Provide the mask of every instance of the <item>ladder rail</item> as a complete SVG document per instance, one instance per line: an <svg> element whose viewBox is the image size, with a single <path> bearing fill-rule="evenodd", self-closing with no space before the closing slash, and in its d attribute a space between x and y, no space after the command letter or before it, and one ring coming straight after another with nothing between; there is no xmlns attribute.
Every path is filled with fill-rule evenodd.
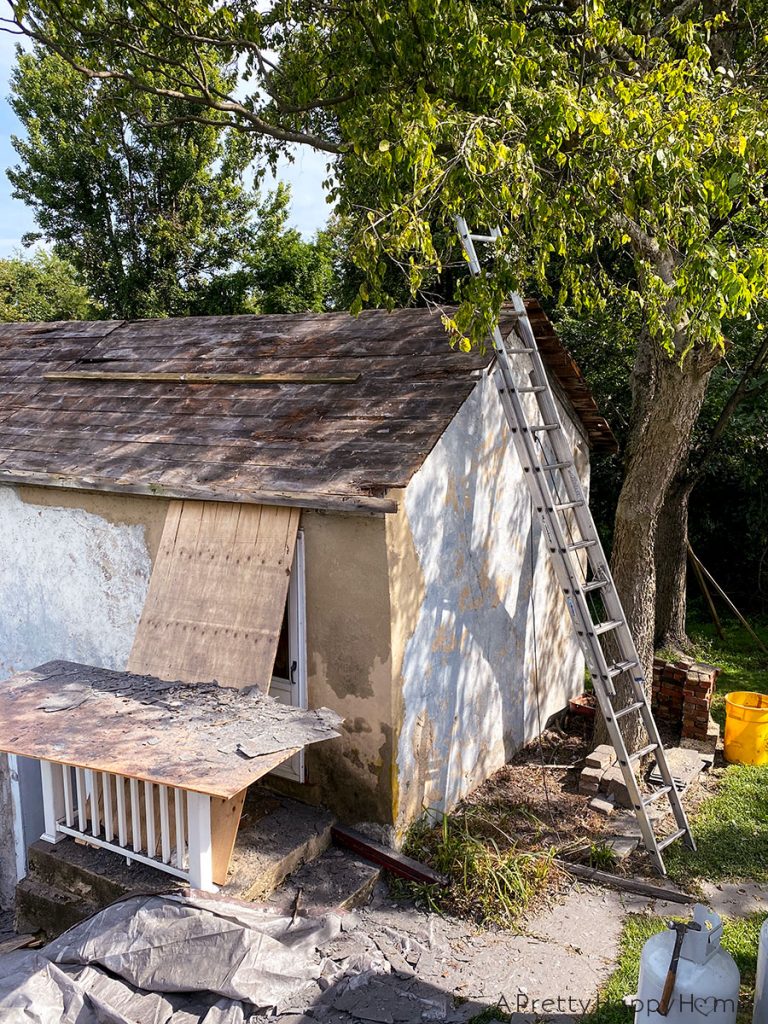
<svg viewBox="0 0 768 1024"><path fill-rule="evenodd" d="M516 324L507 340L496 325L491 334L496 359L492 373L554 569L594 685L595 694L618 759L644 843L659 872L666 874L660 851L681 835L692 849L696 847L679 794L670 773L659 732L648 701L641 662L603 549L552 389L522 298L516 292L511 295ZM654 752L664 788L651 799L644 798L633 766L643 752ZM463 217L456 217L457 228L472 276L483 273L473 241L494 242L501 236L498 228L487 235L472 235ZM657 840L646 808L657 801L666 796L679 830L665 840ZM638 714L650 742L645 750L629 755L619 723L631 714ZM611 703L617 695L613 679L628 672L634 699L618 710ZM604 621L596 625L587 595L598 592L604 613ZM618 656L615 664L611 664L599 636L609 634ZM530 360L526 383L518 387L515 361ZM537 418L531 423L526 413L524 394L536 406Z"/></svg>

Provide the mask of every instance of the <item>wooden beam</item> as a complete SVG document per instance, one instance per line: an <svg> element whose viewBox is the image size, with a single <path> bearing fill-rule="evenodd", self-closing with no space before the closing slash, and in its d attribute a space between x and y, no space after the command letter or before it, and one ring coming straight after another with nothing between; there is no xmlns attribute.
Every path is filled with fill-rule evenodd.
<svg viewBox="0 0 768 1024"><path fill-rule="evenodd" d="M364 494L279 490L254 490L232 487L217 490L215 485L161 485L136 481L129 483L103 478L4 468L0 464L0 484L5 483L101 493L130 494L163 498L203 501L222 501L249 504L263 504L294 507L315 510L377 515L398 512L398 500Z"/></svg>
<svg viewBox="0 0 768 1024"><path fill-rule="evenodd" d="M123 381L157 383L218 384L263 385L292 383L293 384L346 384L358 382L361 374L328 376L286 373L280 374L245 374L189 372L185 373L163 372L97 371L61 371L43 374L43 379L54 381L74 380L87 381Z"/></svg>
<svg viewBox="0 0 768 1024"><path fill-rule="evenodd" d="M390 848L377 843L361 833L343 826L335 825L331 831L333 841L338 845L347 848L396 875L409 880L425 884L435 884L444 887L448 885L448 879L425 865Z"/></svg>
<svg viewBox="0 0 768 1024"><path fill-rule="evenodd" d="M683 904L695 903L698 897L663 886L659 886L633 878L618 875L592 868L586 865L577 864L558 858L554 858L554 863L560 868L568 873L586 881L611 887L656 899Z"/></svg>

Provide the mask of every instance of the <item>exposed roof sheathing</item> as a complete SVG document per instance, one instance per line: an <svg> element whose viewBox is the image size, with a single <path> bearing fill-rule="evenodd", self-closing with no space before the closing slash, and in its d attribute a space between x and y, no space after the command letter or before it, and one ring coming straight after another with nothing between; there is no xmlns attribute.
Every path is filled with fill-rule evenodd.
<svg viewBox="0 0 768 1024"><path fill-rule="evenodd" d="M423 308L392 311L367 311L354 319L346 313L0 325L0 481L189 498L388 511L396 508L386 492L407 484L472 390L479 371L491 362L491 352L463 354L450 348L438 314ZM613 445L613 438L578 370L561 345L543 311L533 302L529 307L545 363L581 419L595 448ZM348 378L336 383L202 383L158 381L49 379L47 375L74 371L119 374L192 373L281 375ZM502 313L502 331L512 330L512 314Z"/></svg>

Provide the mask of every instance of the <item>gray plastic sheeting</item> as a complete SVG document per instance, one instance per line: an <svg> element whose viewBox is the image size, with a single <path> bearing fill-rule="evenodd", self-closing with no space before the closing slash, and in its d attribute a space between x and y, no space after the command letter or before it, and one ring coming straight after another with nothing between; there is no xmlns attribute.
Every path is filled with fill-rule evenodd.
<svg viewBox="0 0 768 1024"><path fill-rule="evenodd" d="M19 951L0 957L0 1020L5 1024L242 1024L254 1013L281 1012L300 1006L317 994L323 963L317 947L337 936L341 920L333 914L318 918L291 918L269 907L243 905L213 898L170 896L134 897L115 904L68 931L38 952Z"/></svg>

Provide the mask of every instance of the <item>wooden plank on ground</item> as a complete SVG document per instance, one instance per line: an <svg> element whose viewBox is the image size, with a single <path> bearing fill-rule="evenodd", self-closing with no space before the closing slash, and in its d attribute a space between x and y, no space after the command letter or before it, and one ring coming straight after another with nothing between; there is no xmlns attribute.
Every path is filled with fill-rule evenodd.
<svg viewBox="0 0 768 1024"><path fill-rule="evenodd" d="M262 692L268 692L284 610L300 514L298 509L264 505L244 505L221 502L172 502L169 506L160 547L153 569L148 594L127 666L131 673L154 675L162 679L195 682L216 679L221 685L235 687L258 686Z"/></svg>
<svg viewBox="0 0 768 1024"><path fill-rule="evenodd" d="M336 825L331 829L333 841L338 845L347 848L398 876L416 882L444 886L448 885L448 879L424 864L370 839L361 833L344 826Z"/></svg>

